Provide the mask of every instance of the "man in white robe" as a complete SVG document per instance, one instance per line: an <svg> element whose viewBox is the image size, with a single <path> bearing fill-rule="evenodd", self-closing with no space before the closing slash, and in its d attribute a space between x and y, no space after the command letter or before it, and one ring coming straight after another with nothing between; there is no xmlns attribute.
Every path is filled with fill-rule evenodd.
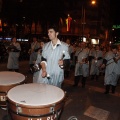
<svg viewBox="0 0 120 120"><path fill-rule="evenodd" d="M8 51L9 53L7 67L9 71L14 71L18 72L19 70L19 59L21 48L20 44L18 43L16 37L14 37L13 36L12 41L9 47L8 46Z"/></svg>
<svg viewBox="0 0 120 120"><path fill-rule="evenodd" d="M58 30L56 26L50 26L48 29L48 34L49 38L51 41L45 44L43 48L42 54L41 65L42 68L40 72L39 77L37 82L40 83L44 83L53 85L61 88L61 85L64 79L64 68L66 64L69 64L70 54L69 56L68 45L64 42L60 41L58 38L58 34L59 34Z"/></svg>
<svg viewBox="0 0 120 120"><path fill-rule="evenodd" d="M118 59L119 61L119 56L116 56L117 54L116 55L117 51L117 46L112 46L112 51L109 51L106 55L103 61L102 69L103 68L106 66L105 73L104 81L105 89L105 94L109 94L110 88L111 86L111 90L114 95L115 91L115 90L119 76L120 72L119 74L120 69Z"/></svg>

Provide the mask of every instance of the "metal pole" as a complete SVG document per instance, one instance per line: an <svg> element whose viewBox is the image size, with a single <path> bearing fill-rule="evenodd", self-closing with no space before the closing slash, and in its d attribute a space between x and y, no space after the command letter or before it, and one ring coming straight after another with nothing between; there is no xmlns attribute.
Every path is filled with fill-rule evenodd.
<svg viewBox="0 0 120 120"><path fill-rule="evenodd" d="M82 42L83 40L85 27L85 20L86 14L84 5L82 5Z"/></svg>

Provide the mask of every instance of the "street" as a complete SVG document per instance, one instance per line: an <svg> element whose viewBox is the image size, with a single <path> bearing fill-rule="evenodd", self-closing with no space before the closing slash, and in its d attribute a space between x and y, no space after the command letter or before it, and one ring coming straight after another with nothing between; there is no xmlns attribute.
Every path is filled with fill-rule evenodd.
<svg viewBox="0 0 120 120"><path fill-rule="evenodd" d="M104 76L100 76L98 81L92 80L91 81L89 77L87 80L86 87L84 88L81 87L81 83L80 82L78 87L74 87L72 86L74 82L74 70L71 70L71 74L70 74L69 78L65 79L63 84L62 89L66 92L65 103L64 107L60 120L68 120L71 116L75 116L78 120L120 120L120 84L118 83L115 94L104 94ZM26 61L22 61L21 59L20 64L20 68L19 72L25 75L26 83L32 83L32 74L28 72L29 68L29 63L26 59ZM7 110L0 109L0 120L9 120L7 113ZM0 62L0 71L7 71L7 64L6 62L2 62L1 64Z"/></svg>

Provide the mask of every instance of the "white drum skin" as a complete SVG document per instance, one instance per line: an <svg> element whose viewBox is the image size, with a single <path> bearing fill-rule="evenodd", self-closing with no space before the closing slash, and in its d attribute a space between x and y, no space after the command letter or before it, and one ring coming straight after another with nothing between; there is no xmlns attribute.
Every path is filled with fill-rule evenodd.
<svg viewBox="0 0 120 120"><path fill-rule="evenodd" d="M16 72L5 71L1 71L0 74L0 106L4 107L5 105L6 107L5 101L6 103L6 95L9 90L14 87L20 84L24 83L25 79L25 76L23 74Z"/></svg>
<svg viewBox="0 0 120 120"><path fill-rule="evenodd" d="M56 111L58 111L57 115L58 114L60 114L62 107L63 109L65 94L63 90L55 86L46 84L34 83L28 83L30 84L25 84L17 86L9 90L7 94L8 101L9 111L12 117L12 120L56 120ZM32 116L40 116L40 117L33 118L35 117ZM23 117L26 116L28 117ZM42 116L41 118L41 114ZM49 115L50 114L52 115Z"/></svg>

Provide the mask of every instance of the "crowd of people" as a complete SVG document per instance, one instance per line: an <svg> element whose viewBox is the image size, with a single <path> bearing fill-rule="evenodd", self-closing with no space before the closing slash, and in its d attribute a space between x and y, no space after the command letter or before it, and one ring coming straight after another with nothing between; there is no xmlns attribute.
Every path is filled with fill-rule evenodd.
<svg viewBox="0 0 120 120"><path fill-rule="evenodd" d="M70 72L74 72L74 82L73 87L77 87L79 83L80 79L81 79L82 88L85 88L86 82L89 76L91 80L98 80L100 75L104 75L105 94L109 94L110 90L114 95L120 74L120 46L113 45L109 46L105 46L88 44L84 42L82 42L71 44L71 41L68 37L65 41L61 41L59 38L59 32L56 26L50 26L48 29L48 36L50 41L46 43L42 39L39 43L36 37L33 37L33 41L29 47L28 53L29 55L29 65L30 71L33 75L33 83L41 83L50 84L61 88L65 77L69 78ZM12 41L8 48L8 62L7 67L9 71L13 70L17 72L19 71L19 60L20 54L22 50L20 45L18 41L17 43L16 37L13 37Z"/></svg>

